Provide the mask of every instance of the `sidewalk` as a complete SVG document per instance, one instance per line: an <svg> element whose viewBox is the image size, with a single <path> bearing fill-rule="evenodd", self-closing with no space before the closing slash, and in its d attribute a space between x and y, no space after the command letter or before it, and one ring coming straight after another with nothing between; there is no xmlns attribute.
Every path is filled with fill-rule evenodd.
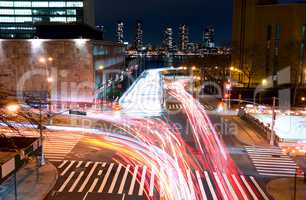
<svg viewBox="0 0 306 200"><path fill-rule="evenodd" d="M267 190L272 197L277 200L286 200L293 199L294 187L294 179L282 178L281 179L277 179L269 182L267 185ZM296 200L305 200L306 198L306 181L305 183L302 179L298 179L297 181L296 196Z"/></svg>
<svg viewBox="0 0 306 200"><path fill-rule="evenodd" d="M49 163L39 169L39 173L37 173L36 163L35 161L31 161L17 172L16 177L17 175L17 199L24 200L43 200L51 190L55 184L58 176L56 167ZM14 183L14 174L12 177L4 182L1 186L8 189L8 196L4 200L15 200Z"/></svg>

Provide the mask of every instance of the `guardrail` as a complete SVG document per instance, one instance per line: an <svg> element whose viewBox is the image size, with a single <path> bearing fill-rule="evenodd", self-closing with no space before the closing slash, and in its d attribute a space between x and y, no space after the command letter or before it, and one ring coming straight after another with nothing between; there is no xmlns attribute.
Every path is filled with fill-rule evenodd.
<svg viewBox="0 0 306 200"><path fill-rule="evenodd" d="M242 109L240 109L238 113L238 116L242 119L252 124L261 131L260 133L268 140L270 140L272 131L269 124L267 125L262 122L258 119L246 112ZM274 132L275 145L276 144L278 145L279 143L284 142L282 138L278 137L275 133L275 131Z"/></svg>

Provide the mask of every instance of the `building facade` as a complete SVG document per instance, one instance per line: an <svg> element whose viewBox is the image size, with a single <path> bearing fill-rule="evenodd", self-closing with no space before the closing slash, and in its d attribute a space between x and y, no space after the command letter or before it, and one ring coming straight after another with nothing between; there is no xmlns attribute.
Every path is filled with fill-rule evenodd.
<svg viewBox="0 0 306 200"><path fill-rule="evenodd" d="M51 0L47 1L33 0L0 0L0 38L35 38L35 24L70 24L72 23L87 24L93 27L95 26L93 3L93 0Z"/></svg>
<svg viewBox="0 0 306 200"><path fill-rule="evenodd" d="M6 40L0 40L0 67L0 90L6 92L19 94L22 93L32 96L40 96L45 97L50 92L52 102L57 102L65 105L70 104L93 103L98 95L102 82L107 82L115 76L111 73L106 73L109 71L123 70L125 61L124 46L114 43L96 40L84 39L11 39ZM47 82L48 78L52 78L52 83Z"/></svg>
<svg viewBox="0 0 306 200"><path fill-rule="evenodd" d="M136 25L136 31L135 35L134 48L138 50L141 50L143 46L143 23L139 20L137 20Z"/></svg>
<svg viewBox="0 0 306 200"><path fill-rule="evenodd" d="M184 24L179 27L179 50L183 52L186 52L187 50L187 45L189 42L189 30L187 25L185 24Z"/></svg>
<svg viewBox="0 0 306 200"><path fill-rule="evenodd" d="M232 72L233 79L240 82L248 85L252 84L256 85L261 83L265 79L271 77L274 86L277 85L287 84L305 86L306 81L305 77L306 71L305 49L306 29L306 3L300 3L280 4L273 0L234 0L233 30L232 39L232 68L237 69ZM280 72L286 69L288 70L287 76L289 76L288 80L284 82L284 78L280 77Z"/></svg>
<svg viewBox="0 0 306 200"><path fill-rule="evenodd" d="M116 34L117 42L120 44L124 44L124 23L121 21L120 20L117 24Z"/></svg>
<svg viewBox="0 0 306 200"><path fill-rule="evenodd" d="M205 28L205 29L203 33L203 44L204 48L215 48L214 36L215 32L214 28L212 27L209 27Z"/></svg>
<svg viewBox="0 0 306 200"><path fill-rule="evenodd" d="M172 52L173 50L173 29L170 27L166 27L164 33L164 38L163 43L164 47L167 52Z"/></svg>

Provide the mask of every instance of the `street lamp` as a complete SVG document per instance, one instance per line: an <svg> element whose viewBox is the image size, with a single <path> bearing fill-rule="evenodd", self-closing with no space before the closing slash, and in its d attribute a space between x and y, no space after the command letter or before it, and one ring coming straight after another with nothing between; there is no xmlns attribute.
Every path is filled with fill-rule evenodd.
<svg viewBox="0 0 306 200"><path fill-rule="evenodd" d="M231 86L232 88L231 83L227 83L226 82L225 87L227 91L228 97L228 107L230 111L231 108Z"/></svg>
<svg viewBox="0 0 306 200"><path fill-rule="evenodd" d="M46 63L46 59L44 57L40 57L38 61L43 64L45 64Z"/></svg>
<svg viewBox="0 0 306 200"><path fill-rule="evenodd" d="M103 93L103 87L102 89L103 85L103 71L105 67L102 65L101 64L98 68L100 72L101 86L102 92L101 96L102 94L101 99L101 111L103 108L103 99L104 93L103 95L104 91Z"/></svg>
<svg viewBox="0 0 306 200"><path fill-rule="evenodd" d="M9 104L6 108L9 112L14 113L16 113L20 108L21 107L17 104Z"/></svg>
<svg viewBox="0 0 306 200"><path fill-rule="evenodd" d="M262 86L267 86L267 81L268 80L264 79L262 81Z"/></svg>

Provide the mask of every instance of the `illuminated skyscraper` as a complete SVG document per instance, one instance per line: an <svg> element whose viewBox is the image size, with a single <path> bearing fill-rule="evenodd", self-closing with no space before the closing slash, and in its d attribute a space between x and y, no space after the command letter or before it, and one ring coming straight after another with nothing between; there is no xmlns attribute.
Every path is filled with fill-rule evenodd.
<svg viewBox="0 0 306 200"><path fill-rule="evenodd" d="M33 38L35 31L35 24L69 24L74 23L87 24L93 27L95 26L94 16L93 1L91 0L68 0L30 1L32 0L14 1L0 0L0 38Z"/></svg>
<svg viewBox="0 0 306 200"><path fill-rule="evenodd" d="M169 51L169 52L173 50L173 32L172 28L168 27L166 27L164 34L164 40L163 42L165 50Z"/></svg>
<svg viewBox="0 0 306 200"><path fill-rule="evenodd" d="M213 27L209 27L205 28L205 29L203 33L203 43L205 48L213 48L215 47L214 38L215 31Z"/></svg>
<svg viewBox="0 0 306 200"><path fill-rule="evenodd" d="M188 26L185 24L184 24L180 26L179 31L179 50L182 51L186 51L187 49L187 45L189 42L189 33Z"/></svg>
<svg viewBox="0 0 306 200"><path fill-rule="evenodd" d="M137 20L136 25L136 32L135 37L134 46L137 50L141 50L141 49L143 46L143 23L139 20Z"/></svg>
<svg viewBox="0 0 306 200"><path fill-rule="evenodd" d="M123 44L124 42L124 23L121 21L120 20L117 24L116 36L117 40L118 43Z"/></svg>

